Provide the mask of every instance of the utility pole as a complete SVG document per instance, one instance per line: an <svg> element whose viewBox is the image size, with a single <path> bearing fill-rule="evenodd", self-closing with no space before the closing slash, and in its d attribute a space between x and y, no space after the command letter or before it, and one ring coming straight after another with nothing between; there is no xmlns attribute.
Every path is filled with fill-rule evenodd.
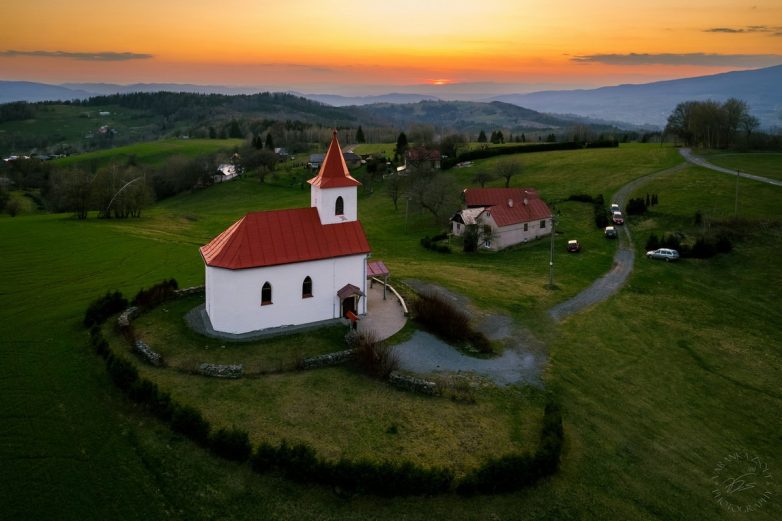
<svg viewBox="0 0 782 521"><path fill-rule="evenodd" d="M554 246L555 224L555 218L553 214L551 216L551 230L550 253L550 260L549 264L550 268L549 279L549 288L553 290L554 288Z"/></svg>
<svg viewBox="0 0 782 521"><path fill-rule="evenodd" d="M736 171L736 182L735 193L734 214L734 218L737 218L738 201L739 191L739 185L740 171L738 168Z"/></svg>

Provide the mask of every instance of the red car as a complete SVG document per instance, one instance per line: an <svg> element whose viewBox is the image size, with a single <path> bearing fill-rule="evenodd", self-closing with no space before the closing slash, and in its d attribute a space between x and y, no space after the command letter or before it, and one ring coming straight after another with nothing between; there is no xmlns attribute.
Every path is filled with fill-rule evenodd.
<svg viewBox="0 0 782 521"><path fill-rule="evenodd" d="M614 211L612 216L612 220L614 224L621 225L625 222L624 221L622 214L618 211Z"/></svg>

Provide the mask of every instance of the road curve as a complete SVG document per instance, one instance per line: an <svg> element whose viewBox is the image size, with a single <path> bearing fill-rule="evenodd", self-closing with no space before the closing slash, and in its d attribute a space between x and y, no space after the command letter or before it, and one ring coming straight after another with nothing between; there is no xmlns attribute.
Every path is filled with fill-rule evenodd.
<svg viewBox="0 0 782 521"><path fill-rule="evenodd" d="M737 176L737 170L734 170L718 166L713 164L701 157L693 155L691 149L687 148L680 148L679 151L683 158L687 161L698 166L719 172L734 176ZM739 177L750 179L764 183L782 187L782 181L765 177L759 176L745 172L738 171Z"/></svg>
<svg viewBox="0 0 782 521"><path fill-rule="evenodd" d="M556 321L560 321L596 303L606 300L621 289L632 270L634 261L634 249L629 225L625 224L619 227L619 244L611 270L602 277L598 279L590 286L572 298L556 305L548 311L549 316ZM639 187L660 176L676 173L684 168L685 162L673 167L651 173L636 179L625 185L616 191L610 203L616 203L625 208L626 199Z"/></svg>

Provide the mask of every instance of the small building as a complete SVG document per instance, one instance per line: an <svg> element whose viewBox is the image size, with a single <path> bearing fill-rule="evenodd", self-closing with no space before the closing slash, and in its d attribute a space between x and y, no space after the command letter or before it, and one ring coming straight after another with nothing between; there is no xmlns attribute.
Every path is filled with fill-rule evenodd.
<svg viewBox="0 0 782 521"><path fill-rule="evenodd" d="M343 152L343 157L345 161L349 168L354 168L359 166L362 164L362 160L361 156L352 152Z"/></svg>
<svg viewBox="0 0 782 521"><path fill-rule="evenodd" d="M441 157L440 151L435 149L428 149L424 147L414 147L405 151L405 166L407 171L412 173L423 170L433 170L440 169Z"/></svg>
<svg viewBox="0 0 782 521"><path fill-rule="evenodd" d="M238 175L237 169L236 165L228 163L225 163L218 165L215 175L213 177L213 182L218 183L228 181L237 177Z"/></svg>
<svg viewBox="0 0 782 521"><path fill-rule="evenodd" d="M324 154L310 154L308 164L308 166L311 170L316 171L319 169L324 159Z"/></svg>
<svg viewBox="0 0 782 521"><path fill-rule="evenodd" d="M251 212L244 216L199 250L205 265L206 312L214 331L237 334L283 326L309 324L348 316L353 318L367 313L366 297L367 264L370 248L357 214L357 187L361 183L350 176L335 133L316 176L308 181L311 186L311 206L306 208Z"/></svg>
<svg viewBox="0 0 782 521"><path fill-rule="evenodd" d="M550 234L552 229L552 212L533 188L470 188L463 191L466 208L455 214L451 220L453 235L462 236L468 226L478 226L480 246L488 249L498 250Z"/></svg>

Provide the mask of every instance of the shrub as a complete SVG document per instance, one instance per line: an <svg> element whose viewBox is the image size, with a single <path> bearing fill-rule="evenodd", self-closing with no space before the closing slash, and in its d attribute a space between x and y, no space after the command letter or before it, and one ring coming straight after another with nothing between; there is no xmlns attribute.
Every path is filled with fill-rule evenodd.
<svg viewBox="0 0 782 521"><path fill-rule="evenodd" d="M107 292L104 296L97 299L90 304L85 313L83 323L85 327L90 327L102 324L110 316L120 312L127 308L128 303L119 291L114 292Z"/></svg>
<svg viewBox="0 0 782 521"><path fill-rule="evenodd" d="M625 210L628 215L641 215L645 213L647 209L647 206L643 198L634 198L629 200L626 206Z"/></svg>
<svg viewBox="0 0 782 521"><path fill-rule="evenodd" d="M171 425L174 430L184 435L197 443L203 445L207 445L210 426L208 422L203 418L200 412L196 409L186 405L176 404L172 406Z"/></svg>
<svg viewBox="0 0 782 521"><path fill-rule="evenodd" d="M478 248L479 236L479 231L477 225L466 225L465 230L463 236L463 251L469 253L476 252Z"/></svg>
<svg viewBox="0 0 782 521"><path fill-rule="evenodd" d="M348 343L351 348L356 349L356 359L360 367L366 372L371 375L382 379L387 379L390 373L399 368L399 358L393 347L379 340L377 334L370 330L360 331L351 331L347 336Z"/></svg>
<svg viewBox="0 0 782 521"><path fill-rule="evenodd" d="M437 293L422 293L412 303L412 310L415 320L422 324L434 333L447 341L458 343L468 341L471 331L469 324L469 317Z"/></svg>
<svg viewBox="0 0 782 521"><path fill-rule="evenodd" d="M604 198L602 194L600 194L593 199L593 208L595 224L597 228L602 229L609 225L609 220L606 212Z"/></svg>
<svg viewBox="0 0 782 521"><path fill-rule="evenodd" d="M229 429L221 428L211 435L209 439L210 449L217 455L225 459L242 462L247 460L251 454L252 450L247 432L234 428Z"/></svg>
<svg viewBox="0 0 782 521"><path fill-rule="evenodd" d="M451 247L445 244L438 244L438 241L433 238L426 236L420 240L420 244L425 248L435 252L448 254L451 253ZM445 238L445 236L442 237Z"/></svg>
<svg viewBox="0 0 782 521"><path fill-rule="evenodd" d="M147 289L140 290L133 299L132 304L147 309L152 309L172 297L178 288L178 283L174 278L158 283Z"/></svg>
<svg viewBox="0 0 782 521"><path fill-rule="evenodd" d="M660 243L659 239L656 234L652 233L647 240L645 247L647 251L655 250L660 248Z"/></svg>
<svg viewBox="0 0 782 521"><path fill-rule="evenodd" d="M724 234L719 236L716 242L715 247L717 253L728 253L732 250L733 246L731 240Z"/></svg>
<svg viewBox="0 0 782 521"><path fill-rule="evenodd" d="M494 351L490 341L482 332L478 331L472 330L468 336L468 341L471 346L478 351L482 353L493 353Z"/></svg>
<svg viewBox="0 0 782 521"><path fill-rule="evenodd" d="M138 379L138 372L133 364L121 358L109 354L106 359L107 370L113 382L123 391L128 391L131 387Z"/></svg>
<svg viewBox="0 0 782 521"><path fill-rule="evenodd" d="M575 201L579 202L592 203L594 202L594 198L591 196L587 194L572 194L566 199L569 201Z"/></svg>
<svg viewBox="0 0 782 521"><path fill-rule="evenodd" d="M713 243L704 237L702 236L697 238L690 252L690 257L704 259L713 257L716 253L716 249L714 243Z"/></svg>

